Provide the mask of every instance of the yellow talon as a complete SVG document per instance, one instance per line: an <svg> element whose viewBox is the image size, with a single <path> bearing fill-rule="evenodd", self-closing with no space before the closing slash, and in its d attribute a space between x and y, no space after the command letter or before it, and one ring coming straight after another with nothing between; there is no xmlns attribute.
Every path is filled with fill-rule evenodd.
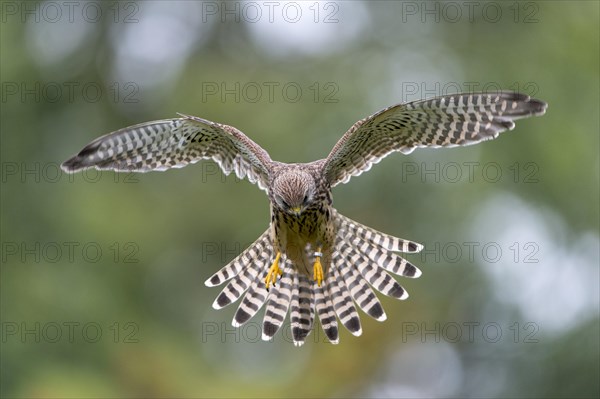
<svg viewBox="0 0 600 399"><path fill-rule="evenodd" d="M279 267L279 260L281 256L281 252L277 252L277 254L274 262L270 268L266 278L265 281L267 291L268 290L271 284L275 285L277 278L278 274L280 277L283 273Z"/></svg>
<svg viewBox="0 0 600 399"><path fill-rule="evenodd" d="M321 250L320 247L317 253L320 254L316 256L313 268L313 277L315 281L317 281L318 286L320 287L323 280L324 279L322 266L320 260L321 256Z"/></svg>

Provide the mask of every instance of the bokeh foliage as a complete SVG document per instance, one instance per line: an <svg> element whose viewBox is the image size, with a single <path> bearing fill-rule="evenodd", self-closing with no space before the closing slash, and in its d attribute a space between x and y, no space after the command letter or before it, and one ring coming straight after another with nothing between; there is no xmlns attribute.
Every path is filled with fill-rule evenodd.
<svg viewBox="0 0 600 399"><path fill-rule="evenodd" d="M0 113L2 172L1 201L1 395L5 397L583 397L599 397L598 246L599 222L599 7L597 2L477 2L471 19L464 2L451 2L463 13L459 18L445 2L365 2L319 3L320 19L300 32L287 30L289 22L214 17L201 2L95 3L105 15L94 24L80 19L51 21L22 10L42 10L49 2L4 2L2 6L1 61L2 100ZM402 280L412 297L402 304L382 297L389 319L381 324L363 317L363 336L355 338L343 331L339 346L328 345L318 331L301 350L289 344L289 334L279 334L274 343L261 342L254 323L237 333L229 324L234 309L215 311L209 306L219 291L204 286L203 281L265 230L270 217L264 193L244 181L224 176L208 161L180 170L131 176L110 174L61 175L56 166L97 136L135 123L187 113L239 127L282 162L305 162L324 157L343 132L358 119L392 103L416 99L453 88L488 88L497 86L525 91L550 103L546 116L517 123L516 131L476 147L423 151L387 158L369 172L334 190L335 204L342 213L377 229L424 243L429 254L410 257L425 272L419 280ZM481 256L481 247L492 242L503 248L503 259L494 263ZM273 102L266 95L253 102L252 88L275 84ZM500 326L502 337L496 342L481 331L482 326ZM537 244L536 263L523 262L527 243ZM303 89L297 102L281 91L286 84ZM74 83L74 95L53 96L54 84L64 89ZM97 102L82 90L85 84L102 89ZM497 182L481 171L487 165L504 173ZM481 10L499 6L503 13L497 21ZM240 8L246 3L207 2L210 6ZM466 242L479 243L474 260L467 255ZM337 21L325 26L324 15L335 9ZM478 165L471 182L466 176L470 161ZM133 9L138 22L124 23L125 14ZM516 261L510 246L516 242L521 251ZM237 93L221 97L221 84ZM471 340L467 324L479 326ZM457 261L451 249L457 246L463 250ZM307 16L312 3L299 3ZM62 335L53 343L55 324ZM463 177L453 179L456 164ZM72 340L65 322L74 327ZM457 324L462 335L454 340Z"/></svg>

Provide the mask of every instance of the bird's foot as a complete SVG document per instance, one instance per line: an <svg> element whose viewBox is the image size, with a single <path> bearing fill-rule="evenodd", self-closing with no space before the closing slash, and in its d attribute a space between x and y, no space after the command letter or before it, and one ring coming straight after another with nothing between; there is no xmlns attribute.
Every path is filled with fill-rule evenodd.
<svg viewBox="0 0 600 399"><path fill-rule="evenodd" d="M315 261L313 267L313 279L318 282L317 283L319 287L320 287L324 277L323 269L320 260L322 256L321 249L319 248L317 252L314 253L315 257Z"/></svg>
<svg viewBox="0 0 600 399"><path fill-rule="evenodd" d="M270 268L266 278L265 279L266 288L268 291L270 286L272 283L274 287L277 280L277 276L281 276L283 274L280 268L279 267L279 262L281 255L280 251L279 253L278 251L275 260Z"/></svg>

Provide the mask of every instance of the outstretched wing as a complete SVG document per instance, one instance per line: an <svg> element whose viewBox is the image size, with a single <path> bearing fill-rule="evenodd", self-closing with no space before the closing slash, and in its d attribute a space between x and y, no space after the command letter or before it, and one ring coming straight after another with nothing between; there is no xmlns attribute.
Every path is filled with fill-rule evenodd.
<svg viewBox="0 0 600 399"><path fill-rule="evenodd" d="M269 166L272 162L267 152L236 128L195 117L180 114L182 118L149 122L125 128L101 137L91 142L76 155L62 164L63 171L72 172L91 167L121 171L146 172L152 170L162 171L172 168L180 168L197 162L202 159L211 159L218 163L226 175L234 171L239 178L247 177L252 183L257 183L260 188L267 190Z"/></svg>
<svg viewBox="0 0 600 399"><path fill-rule="evenodd" d="M514 120L544 114L548 104L523 94L505 91L490 93L468 93L444 96L392 106L355 123L336 144L324 162L323 170L331 186L346 182L352 177L369 170L372 166L390 153L398 151L407 154L420 147L449 147L469 145L495 138L503 131L514 129Z"/></svg>

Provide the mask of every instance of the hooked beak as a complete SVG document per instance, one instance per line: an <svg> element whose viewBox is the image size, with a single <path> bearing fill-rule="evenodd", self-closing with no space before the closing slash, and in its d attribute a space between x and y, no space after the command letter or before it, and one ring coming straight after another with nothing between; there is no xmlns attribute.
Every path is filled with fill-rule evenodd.
<svg viewBox="0 0 600 399"><path fill-rule="evenodd" d="M300 215L300 214L302 210L301 206L298 206L294 207L290 208L290 209L294 215L295 214L296 216Z"/></svg>

